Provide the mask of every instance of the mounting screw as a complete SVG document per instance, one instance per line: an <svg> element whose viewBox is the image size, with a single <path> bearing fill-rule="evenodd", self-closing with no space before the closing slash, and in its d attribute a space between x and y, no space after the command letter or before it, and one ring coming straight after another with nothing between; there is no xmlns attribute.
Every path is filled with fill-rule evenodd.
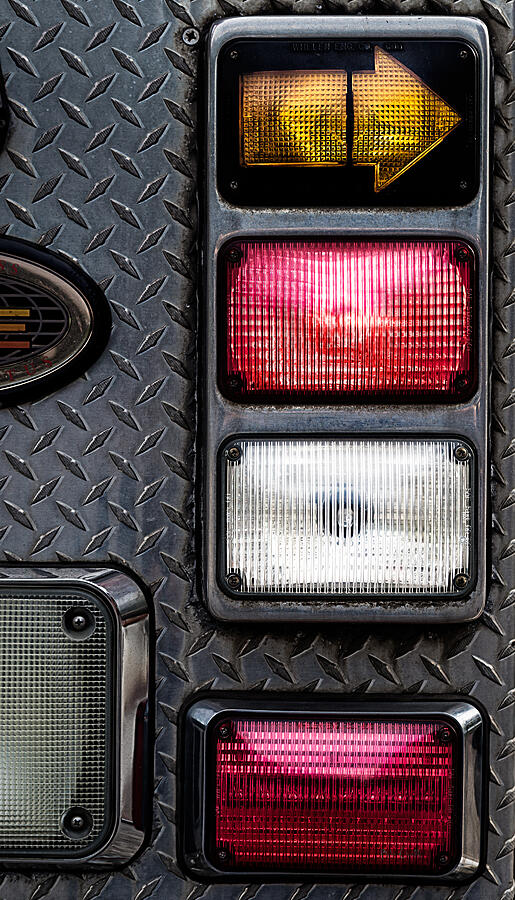
<svg viewBox="0 0 515 900"><path fill-rule="evenodd" d="M200 36L199 31L194 28L186 28L182 34L182 39L184 43L188 46L195 46L199 42Z"/></svg>
<svg viewBox="0 0 515 900"><path fill-rule="evenodd" d="M236 390L240 390L242 386L242 379L240 375L235 374L228 377L228 385L231 389Z"/></svg>
<svg viewBox="0 0 515 900"><path fill-rule="evenodd" d="M438 860L439 864L443 866L443 865L447 865L449 862L449 855L443 853L439 855Z"/></svg>
<svg viewBox="0 0 515 900"><path fill-rule="evenodd" d="M439 743L445 745L450 744L452 739L452 734L449 728L444 727L438 731L436 736Z"/></svg>
<svg viewBox="0 0 515 900"><path fill-rule="evenodd" d="M464 247L460 247L457 251L456 256L458 261L463 262L465 262L469 260L469 256L470 256L468 248Z"/></svg>
<svg viewBox="0 0 515 900"><path fill-rule="evenodd" d="M76 641L83 641L89 638L95 632L95 620L93 615L90 610L82 607L72 607L63 615L62 626L64 631L68 637Z"/></svg>
<svg viewBox="0 0 515 900"><path fill-rule="evenodd" d="M231 60L237 60L239 55L237 50L235 49L234 49L230 51L229 56Z"/></svg>
<svg viewBox="0 0 515 900"><path fill-rule="evenodd" d="M464 60L468 58L468 51L465 49L461 49L459 53L459 55L460 59Z"/></svg>
<svg viewBox="0 0 515 900"><path fill-rule="evenodd" d="M61 820L61 829L66 836L75 841L86 838L90 833L93 827L93 820L90 814L86 809L79 807L71 807L64 815Z"/></svg>
<svg viewBox="0 0 515 900"><path fill-rule="evenodd" d="M455 448L454 453L455 459L459 461L464 461L468 459L470 454L469 450L465 445L460 445Z"/></svg>
<svg viewBox="0 0 515 900"><path fill-rule="evenodd" d="M74 631L80 632L84 630L87 626L87 622L86 617L80 614L77 614L73 616L71 624Z"/></svg>
<svg viewBox="0 0 515 900"><path fill-rule="evenodd" d="M232 247L229 251L227 255L229 262L236 263L240 261L242 257L242 253L240 249L236 247Z"/></svg>
<svg viewBox="0 0 515 900"><path fill-rule="evenodd" d="M227 584L230 588L234 590L238 590L241 586L241 579L239 574L235 573L227 574L226 579Z"/></svg>
<svg viewBox="0 0 515 900"><path fill-rule="evenodd" d="M455 576L454 581L454 585L457 590L463 590L467 585L469 581L469 576L465 573L460 573Z"/></svg>
<svg viewBox="0 0 515 900"><path fill-rule="evenodd" d="M463 179L459 182L459 189L463 191L467 190L469 186L469 184L467 180Z"/></svg>
<svg viewBox="0 0 515 900"><path fill-rule="evenodd" d="M241 456L241 452L240 448L236 445L234 445L227 449L226 454L227 458L231 461L235 462L240 460Z"/></svg>
<svg viewBox="0 0 515 900"><path fill-rule="evenodd" d="M469 382L467 377L462 375L461 375L457 377L455 381L455 385L456 389L460 391L466 389L469 383Z"/></svg>
<svg viewBox="0 0 515 900"><path fill-rule="evenodd" d="M223 863L228 861L229 857L229 854L227 850L223 849L219 849L217 852L218 860Z"/></svg>
<svg viewBox="0 0 515 900"><path fill-rule="evenodd" d="M218 729L218 737L223 740L227 740L232 737L232 729L230 723L222 723Z"/></svg>
<svg viewBox="0 0 515 900"><path fill-rule="evenodd" d="M230 189L233 191L237 191L239 187L239 184L237 180L232 180L229 185Z"/></svg>

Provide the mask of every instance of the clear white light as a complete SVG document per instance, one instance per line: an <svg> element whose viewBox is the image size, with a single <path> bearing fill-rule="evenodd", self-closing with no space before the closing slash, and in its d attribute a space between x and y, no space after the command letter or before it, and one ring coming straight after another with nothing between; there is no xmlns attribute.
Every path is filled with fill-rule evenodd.
<svg viewBox="0 0 515 900"><path fill-rule="evenodd" d="M65 632L62 619L74 604L71 598L54 591L51 595L3 598L0 610L0 853L35 852L43 860L54 853L72 853L93 843L102 833L108 816L106 755L109 738L109 675L110 639L107 615L93 602L82 599L80 605L91 613L95 621L95 631L87 641L73 640ZM61 818L71 807L84 807L92 817L93 825L89 836L72 841L61 829Z"/></svg>
<svg viewBox="0 0 515 900"><path fill-rule="evenodd" d="M226 572L240 575L242 591L291 594L363 594L447 593L455 591L454 576L470 571L471 459L456 459L458 441L364 440L240 440L241 458L236 462L226 459Z"/></svg>

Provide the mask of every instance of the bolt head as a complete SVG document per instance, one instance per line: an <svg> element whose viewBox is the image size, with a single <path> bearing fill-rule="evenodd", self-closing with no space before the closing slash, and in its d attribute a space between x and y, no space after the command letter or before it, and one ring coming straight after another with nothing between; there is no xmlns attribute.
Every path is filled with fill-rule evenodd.
<svg viewBox="0 0 515 900"><path fill-rule="evenodd" d="M85 824L83 817L79 816L80 815L76 815L71 818L70 822L70 826L74 831L78 831L83 829Z"/></svg>
<svg viewBox="0 0 515 900"><path fill-rule="evenodd" d="M237 60L239 55L237 50L236 49L232 49L234 50L231 50L229 55L231 60Z"/></svg>
<svg viewBox="0 0 515 900"><path fill-rule="evenodd" d="M87 624L86 618L82 614L78 614L73 617L72 622L72 626L75 631L82 631L86 628Z"/></svg>
<svg viewBox="0 0 515 900"><path fill-rule="evenodd" d="M441 728L437 735L439 743L447 745L451 742L452 736L450 729L446 728Z"/></svg>
<svg viewBox="0 0 515 900"><path fill-rule="evenodd" d="M241 585L241 580L239 575L235 573L230 573L232 574L227 575L227 583L230 588L234 589L238 589Z"/></svg>
<svg viewBox="0 0 515 900"><path fill-rule="evenodd" d="M237 461L241 458L241 453L240 448L236 446L231 446L227 451L227 457L232 461Z"/></svg>
<svg viewBox="0 0 515 900"><path fill-rule="evenodd" d="M454 580L454 585L456 589L460 590L464 589L467 585L469 580L468 576L463 573L457 575Z"/></svg>
<svg viewBox="0 0 515 900"><path fill-rule="evenodd" d="M469 451L467 447L463 445L459 445L461 446L456 447L454 452L455 458L459 461L466 461L469 457Z"/></svg>

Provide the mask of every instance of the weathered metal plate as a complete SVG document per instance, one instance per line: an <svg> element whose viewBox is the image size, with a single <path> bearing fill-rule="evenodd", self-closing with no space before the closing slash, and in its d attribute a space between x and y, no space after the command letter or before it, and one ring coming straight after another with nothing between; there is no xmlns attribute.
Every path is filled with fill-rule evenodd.
<svg viewBox="0 0 515 900"><path fill-rule="evenodd" d="M511 534L514 489L513 392L512 199L510 116L512 56L508 52L513 4L504 0L351 0L230 0L2 0L0 7L0 56L12 109L8 143L0 157L0 225L5 233L41 242L76 259L103 287L112 305L115 327L108 350L83 378L39 402L0 412L0 552L5 562L22 559L38 565L59 561L124 562L152 586L156 608L157 711L154 828L151 846L129 868L112 874L1 873L0 895L11 900L105 900L187 900L250 900L255 897L271 900L371 900L513 899L515 712L513 622L515 591ZM492 471L493 479L492 583L486 613L477 623L427 628L297 628L218 625L199 600L193 525L195 479L196 285L197 65L200 47L191 31L225 15L314 13L350 13L478 15L488 25L495 57L495 177L492 216L494 264ZM343 885L207 886L187 880L177 867L175 833L176 710L200 687L233 690L438 694L469 693L486 705L492 721L489 849L487 872L478 882L459 888Z"/></svg>

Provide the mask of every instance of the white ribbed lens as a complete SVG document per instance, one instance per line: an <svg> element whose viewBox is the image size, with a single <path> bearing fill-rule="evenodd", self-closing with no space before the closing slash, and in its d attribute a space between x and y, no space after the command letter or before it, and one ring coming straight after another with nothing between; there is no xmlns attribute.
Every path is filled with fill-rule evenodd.
<svg viewBox="0 0 515 900"><path fill-rule="evenodd" d="M289 594L360 594L453 593L457 574L470 572L471 490L471 456L458 441L370 440L262 440L239 441L240 459L231 460L236 453L226 452L226 573L239 575L242 591Z"/></svg>

